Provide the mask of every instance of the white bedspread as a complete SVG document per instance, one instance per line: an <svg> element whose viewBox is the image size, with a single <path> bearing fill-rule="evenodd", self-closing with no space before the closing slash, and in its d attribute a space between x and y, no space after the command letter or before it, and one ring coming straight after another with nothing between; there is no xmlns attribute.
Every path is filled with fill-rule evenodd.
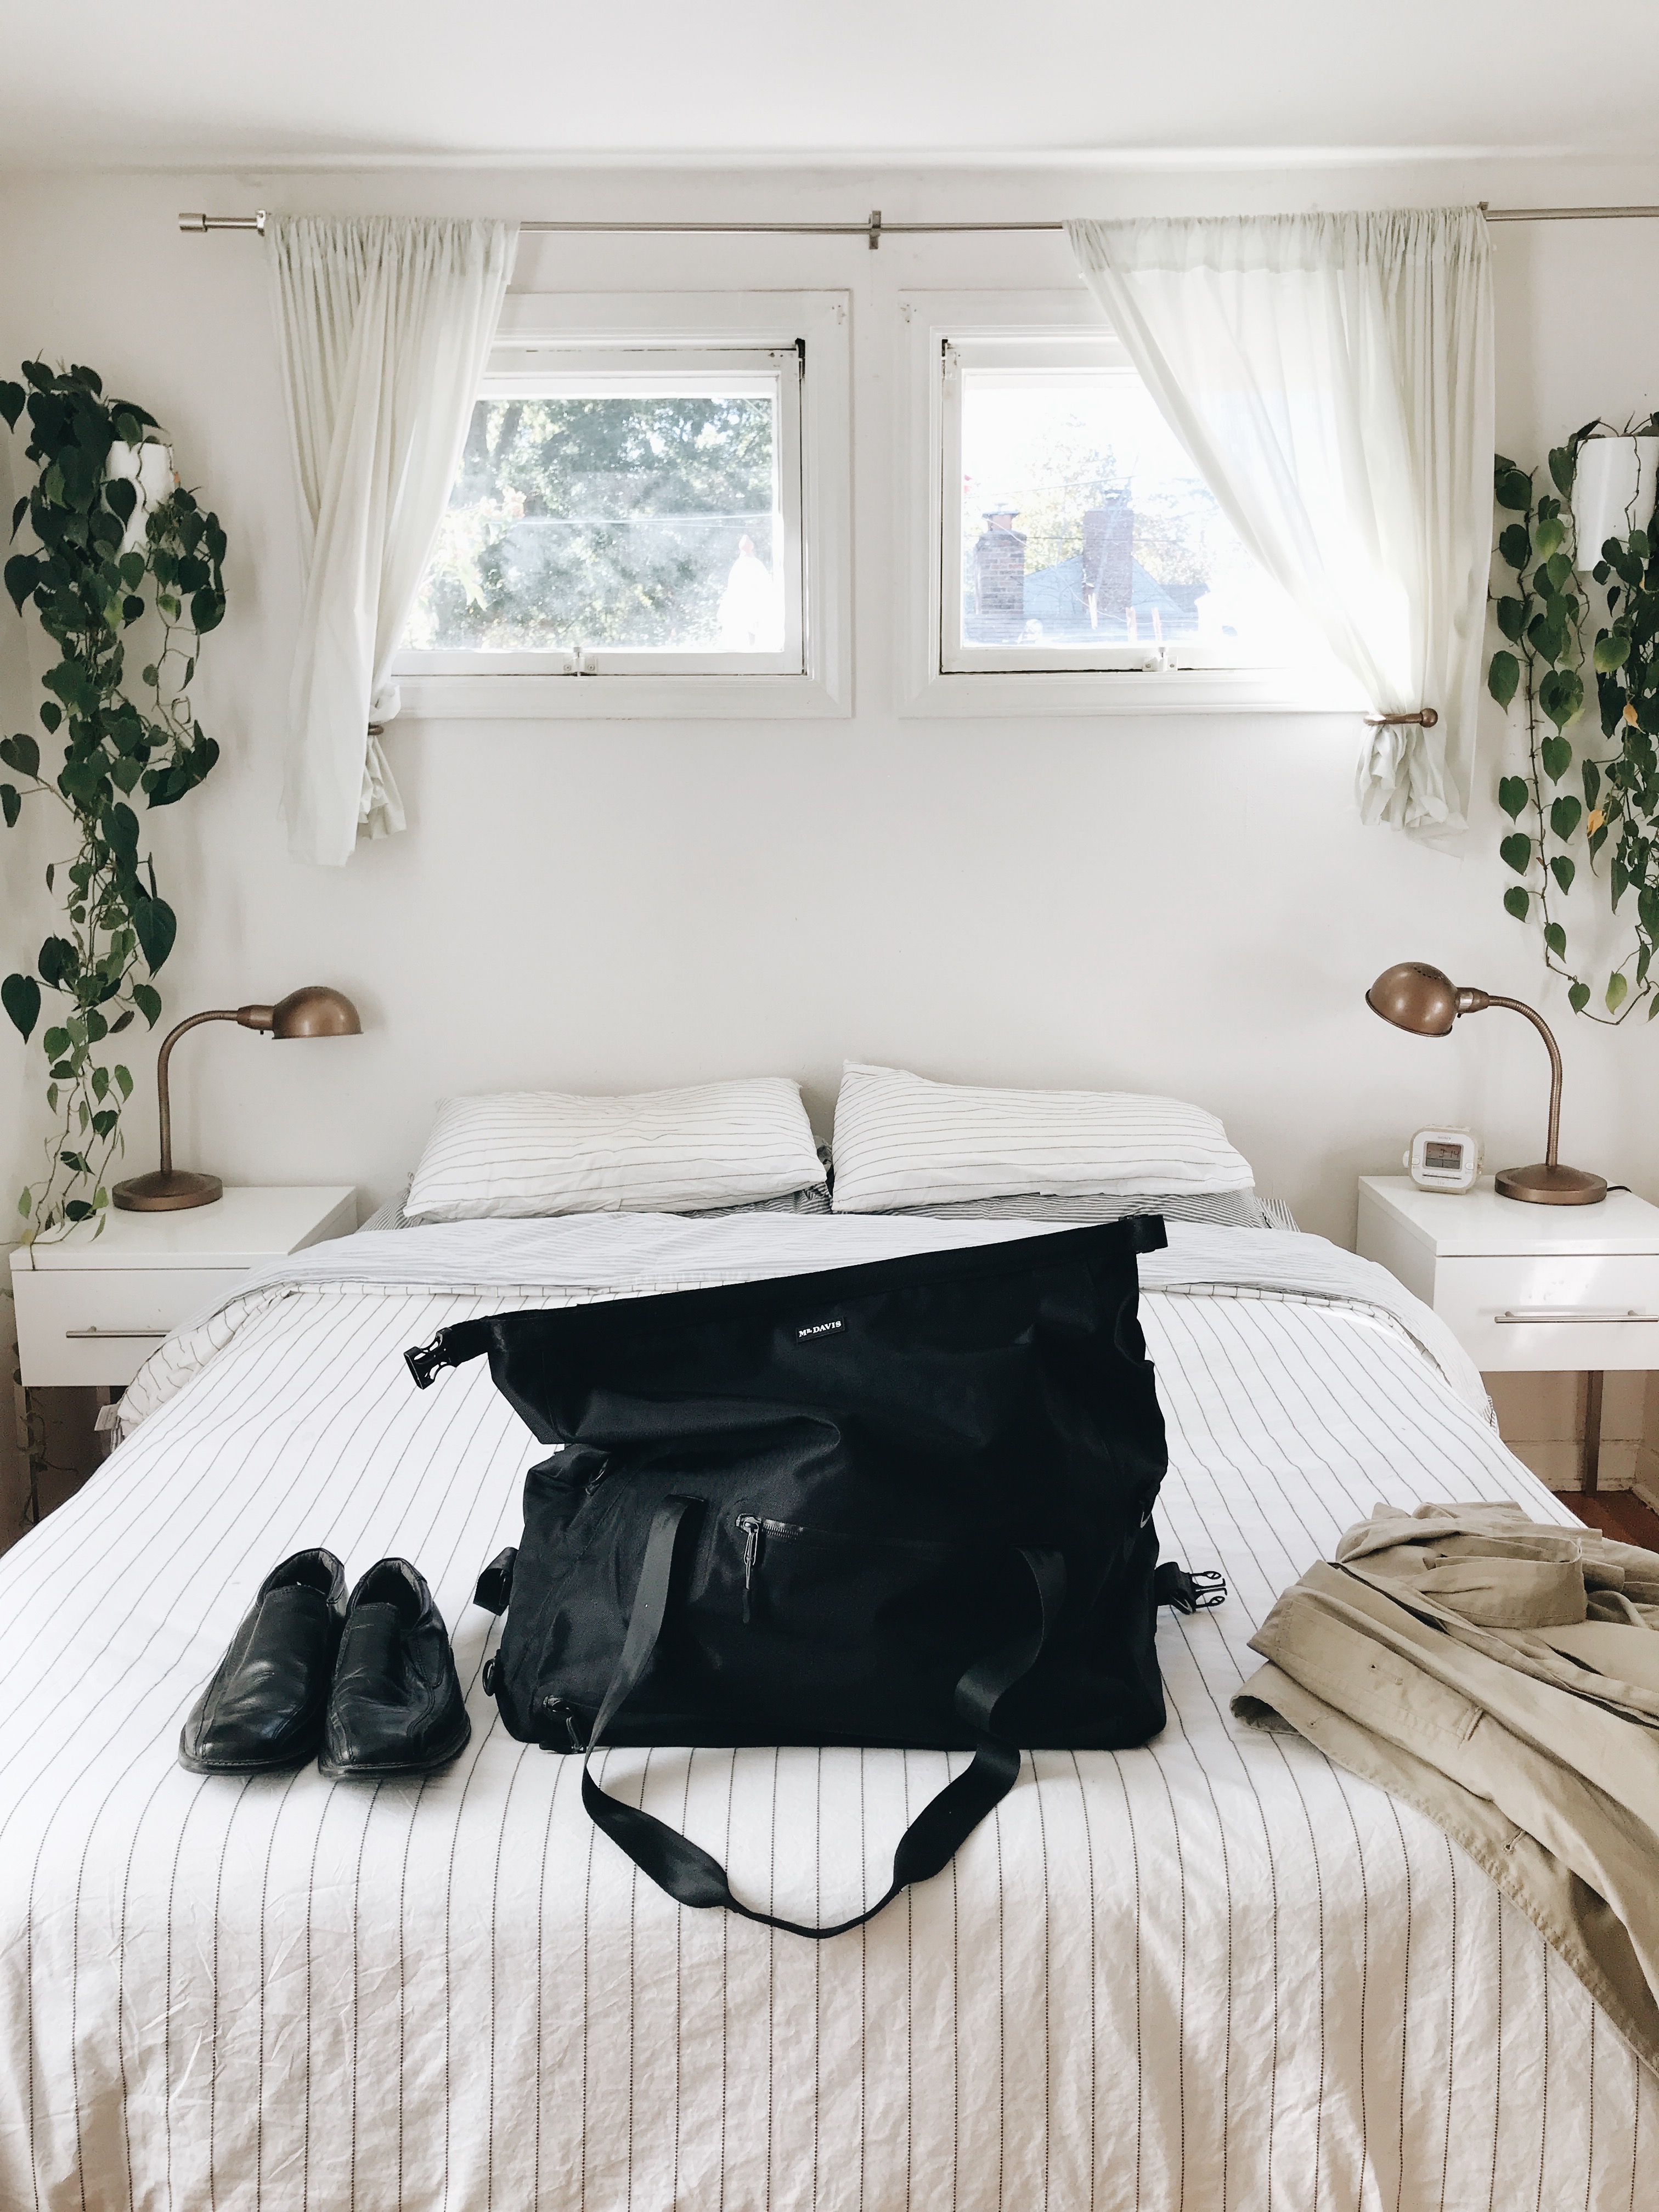
<svg viewBox="0 0 1659 2212"><path fill-rule="evenodd" d="M704 1224L639 1218L448 1227L348 1242L303 1255L159 1352L127 1398L131 1431L99 1476L0 1564L0 2205L11 2208L386 2208L1004 2212L1316 2208L1659 2207L1656 2090L1574 1977L1440 1832L1297 1741L1243 1730L1227 1712L1271 1599L1376 1502L1510 1497L1544 1519L1567 1516L1502 1446L1455 1343L1388 1277L1310 1237L1171 1226L1170 1250L1143 1261L1143 1317L1169 1426L1171 1465L1158 1514L1166 1552L1225 1571L1232 1595L1220 1611L1160 1625L1170 1724L1143 1751L1041 1754L951 1867L860 1932L820 1945L675 1906L588 1826L575 1763L513 1743L477 1684L495 1625L467 1602L477 1568L518 1533L521 1474L540 1452L477 1363L416 1391L402 1350L473 1312L778 1273L1022 1232L1018 1225L760 1215ZM476 1732L455 1767L423 1784L193 1778L173 1758L179 1723L270 1565L314 1542L338 1551L353 1577L387 1552L417 1561L451 1625ZM893 1840L953 1764L938 1753L666 1751L602 1753L605 1778L728 1859L738 1893L801 1917L832 1917L884 1884Z"/></svg>

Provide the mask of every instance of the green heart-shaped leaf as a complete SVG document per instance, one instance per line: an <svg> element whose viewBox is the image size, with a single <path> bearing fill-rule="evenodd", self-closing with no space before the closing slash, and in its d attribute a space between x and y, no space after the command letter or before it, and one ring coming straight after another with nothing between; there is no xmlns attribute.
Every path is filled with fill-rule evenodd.
<svg viewBox="0 0 1659 2212"><path fill-rule="evenodd" d="M1576 672L1570 668L1553 668L1539 686L1538 699L1540 708L1559 730L1573 720L1581 709L1583 701L1583 684Z"/></svg>
<svg viewBox="0 0 1659 2212"><path fill-rule="evenodd" d="M1501 778L1498 788L1498 803L1512 821L1517 818L1528 803L1529 793L1526 781L1519 776Z"/></svg>
<svg viewBox="0 0 1659 2212"><path fill-rule="evenodd" d="M168 957L176 937L177 920L171 908L160 899L141 896L131 902L129 908L140 945L151 974L157 972Z"/></svg>
<svg viewBox="0 0 1659 2212"><path fill-rule="evenodd" d="M1501 649L1493 655L1488 675L1488 690L1500 708L1507 708L1515 696L1519 684L1520 665L1516 654Z"/></svg>
<svg viewBox="0 0 1659 2212"><path fill-rule="evenodd" d="M1558 735L1547 735L1541 742L1540 748L1540 759L1547 773L1553 782L1559 782L1572 761L1572 748L1570 741Z"/></svg>
<svg viewBox="0 0 1659 2212"><path fill-rule="evenodd" d="M1532 851L1532 839L1524 834L1516 833L1503 838L1499 847L1501 859L1516 873L1525 873L1529 866Z"/></svg>
<svg viewBox="0 0 1659 2212"><path fill-rule="evenodd" d="M24 1040L28 1038L40 1015L41 999L40 984L32 977L13 972L0 983L0 1003Z"/></svg>

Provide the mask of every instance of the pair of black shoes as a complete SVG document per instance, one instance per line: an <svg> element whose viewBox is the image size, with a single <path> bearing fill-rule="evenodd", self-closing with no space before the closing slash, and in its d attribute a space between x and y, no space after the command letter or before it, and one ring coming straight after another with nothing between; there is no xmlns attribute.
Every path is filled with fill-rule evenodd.
<svg viewBox="0 0 1659 2212"><path fill-rule="evenodd" d="M469 1741L471 1729L445 1626L422 1574L406 1560L383 1559L363 1576L348 1598L342 1564L326 1549L296 1552L268 1575L218 1668L184 1725L179 1742L179 1762L193 1773L250 1774L292 1769L317 1756L319 1771L331 1778L426 1773L449 1764Z"/></svg>

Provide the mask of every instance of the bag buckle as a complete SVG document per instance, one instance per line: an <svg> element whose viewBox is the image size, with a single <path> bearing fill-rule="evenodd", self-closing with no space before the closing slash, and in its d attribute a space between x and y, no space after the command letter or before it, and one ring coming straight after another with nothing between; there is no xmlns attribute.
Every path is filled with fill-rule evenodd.
<svg viewBox="0 0 1659 2212"><path fill-rule="evenodd" d="M408 1348L403 1356L416 1387L423 1390L429 1388L436 1374L447 1367L457 1364L449 1357L446 1345L446 1331L441 1330L428 1346Z"/></svg>
<svg viewBox="0 0 1659 2212"><path fill-rule="evenodd" d="M1186 1615L1219 1606L1226 1599L1227 1590L1224 1576L1217 1570L1189 1571L1175 1561L1164 1561L1156 1568L1154 1578L1154 1603Z"/></svg>

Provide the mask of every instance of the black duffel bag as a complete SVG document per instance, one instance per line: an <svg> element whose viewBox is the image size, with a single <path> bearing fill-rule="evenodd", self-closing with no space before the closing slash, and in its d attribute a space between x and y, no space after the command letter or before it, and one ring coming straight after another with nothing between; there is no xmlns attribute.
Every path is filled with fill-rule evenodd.
<svg viewBox="0 0 1659 2212"><path fill-rule="evenodd" d="M799 1276L468 1321L405 1356L422 1389L441 1369L488 1354L495 1382L552 1455L526 1475L522 1545L485 1571L478 1601L508 1616L485 1680L514 1737L565 1753L609 1746L853 1745L973 1749L975 1758L915 1820L898 1847L888 1895L839 1928L804 1928L741 1905L714 1859L672 1829L583 1780L592 1819L672 1896L817 1937L860 1924L905 1887L937 1872L1017 1778L1020 1747L1116 1748L1140 1745L1165 1724L1154 1636L1157 1603L1218 1603L1220 1579L1158 1566L1152 1509L1167 1463L1164 1430L1138 1317L1137 1253L1165 1244L1162 1220L1146 1218Z"/></svg>

